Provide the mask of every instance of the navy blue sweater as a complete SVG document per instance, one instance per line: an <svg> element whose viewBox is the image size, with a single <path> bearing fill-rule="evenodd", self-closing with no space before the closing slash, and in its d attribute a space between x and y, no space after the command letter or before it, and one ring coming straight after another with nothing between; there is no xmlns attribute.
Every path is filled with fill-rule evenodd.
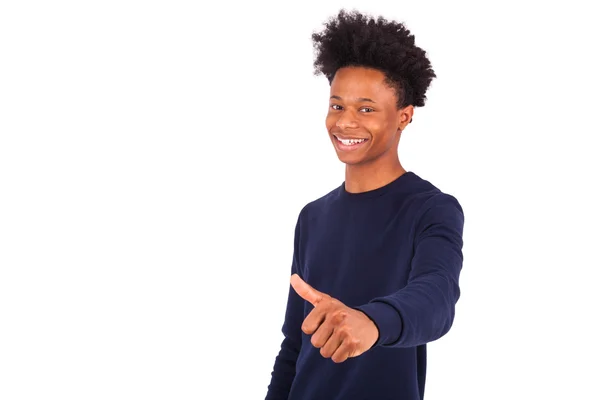
<svg viewBox="0 0 600 400"><path fill-rule="evenodd" d="M373 347L361 355L338 364L321 356L320 351L311 344L310 337L301 331L301 324L313 307L290 289L283 327L284 338L275 361L266 399L313 400L385 400L390 399L415 400L424 398L426 367L426 343L439 339L450 330L455 313L455 305L459 298L459 279L463 258L462 251L463 211L456 198L443 192L413 172L406 172L394 181L378 189L360 193L348 193L343 184L326 195L306 205L300 212L295 231L293 262L291 270L316 289L338 299L348 306L361 310L374 321L379 330L379 339Z"/></svg>

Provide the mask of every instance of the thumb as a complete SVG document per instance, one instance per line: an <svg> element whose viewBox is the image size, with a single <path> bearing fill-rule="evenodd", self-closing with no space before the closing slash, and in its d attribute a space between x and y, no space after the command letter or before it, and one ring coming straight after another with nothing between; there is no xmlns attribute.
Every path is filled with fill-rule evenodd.
<svg viewBox="0 0 600 400"><path fill-rule="evenodd" d="M305 300L309 302L314 306L315 306L323 299L325 295L312 287L307 283L303 280L297 274L293 274L290 281L292 286L298 295Z"/></svg>

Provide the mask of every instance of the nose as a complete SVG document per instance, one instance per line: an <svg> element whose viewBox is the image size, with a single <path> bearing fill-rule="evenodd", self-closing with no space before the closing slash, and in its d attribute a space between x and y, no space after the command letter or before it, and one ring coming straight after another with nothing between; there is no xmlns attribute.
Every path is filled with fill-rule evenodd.
<svg viewBox="0 0 600 400"><path fill-rule="evenodd" d="M353 113L346 111L341 113L337 121L336 122L336 126L342 130L346 129L350 129L358 127L358 124L355 117L354 117Z"/></svg>

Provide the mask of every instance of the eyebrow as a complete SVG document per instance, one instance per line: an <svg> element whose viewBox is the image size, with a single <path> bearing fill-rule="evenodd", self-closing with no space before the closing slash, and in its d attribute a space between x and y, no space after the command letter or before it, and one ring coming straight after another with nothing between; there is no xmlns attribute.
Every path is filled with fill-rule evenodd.
<svg viewBox="0 0 600 400"><path fill-rule="evenodd" d="M362 97L355 99L359 102L367 102L376 103L375 101L369 98ZM329 98L331 99L342 100L342 98L338 96L334 95Z"/></svg>

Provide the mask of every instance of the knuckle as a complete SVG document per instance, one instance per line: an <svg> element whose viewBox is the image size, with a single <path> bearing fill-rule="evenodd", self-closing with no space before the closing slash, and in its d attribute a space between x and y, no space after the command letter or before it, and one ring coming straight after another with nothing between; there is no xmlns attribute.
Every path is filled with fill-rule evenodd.
<svg viewBox="0 0 600 400"><path fill-rule="evenodd" d="M343 325L339 327L338 331L340 336L346 340L349 339L353 338L352 337L349 327L347 325Z"/></svg>
<svg viewBox="0 0 600 400"><path fill-rule="evenodd" d="M347 313L344 311L339 311L334 315L333 319L336 324L341 324L345 321L347 317Z"/></svg>

